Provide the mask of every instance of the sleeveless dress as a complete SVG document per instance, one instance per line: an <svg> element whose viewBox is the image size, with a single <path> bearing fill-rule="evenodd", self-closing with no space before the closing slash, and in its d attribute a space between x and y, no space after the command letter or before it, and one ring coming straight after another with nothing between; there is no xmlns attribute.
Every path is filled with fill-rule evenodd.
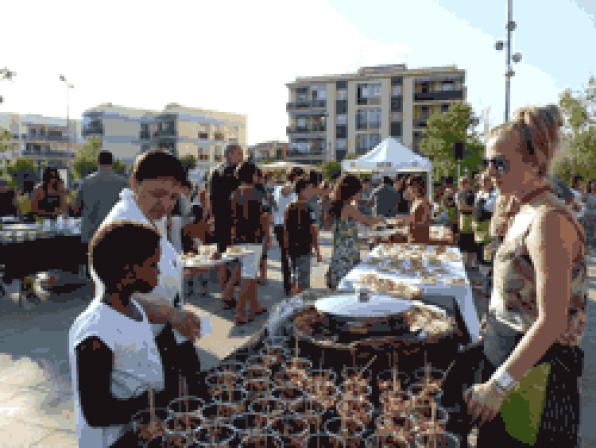
<svg viewBox="0 0 596 448"><path fill-rule="evenodd" d="M494 263L494 285L490 304L487 331L484 342L484 354L495 367L500 365L538 318L538 308L536 300L536 277L534 267L528 252L526 240L533 224L546 213L559 213L572 223L583 246L578 256L572 261L570 290L566 328L534 367L549 365L550 370L543 386L544 396L544 402L538 428L536 446L542 447L575 446L579 424L579 397L578 382L583 366L583 352L580 346L585 327L587 295L587 268L585 260L585 241L582 229L570 212L552 193L543 198L534 200L522 206L511 222L504 240L496 253ZM550 275L558 275L555 265Z"/></svg>
<svg viewBox="0 0 596 448"><path fill-rule="evenodd" d="M351 218L344 220L340 218L335 218L334 224L333 245L333 251L329 269L328 285L331 289L335 289L343 277L360 262L360 251L358 247L358 234L357 223Z"/></svg>

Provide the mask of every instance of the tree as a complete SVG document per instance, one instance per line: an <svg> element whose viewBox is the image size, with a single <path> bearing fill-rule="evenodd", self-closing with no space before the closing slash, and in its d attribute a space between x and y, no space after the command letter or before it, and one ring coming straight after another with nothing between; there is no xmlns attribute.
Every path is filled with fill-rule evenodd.
<svg viewBox="0 0 596 448"><path fill-rule="evenodd" d="M75 179L80 179L85 177L97 169L97 161L102 144L100 137L90 137L81 150L76 154L72 164L73 171Z"/></svg>
<svg viewBox="0 0 596 448"><path fill-rule="evenodd" d="M564 90L560 95L559 105L565 122L562 132L562 143L563 151L556 155L552 165L552 174L568 182L575 175L581 175L587 180L596 178L596 78L591 76L584 90L580 92L574 92L570 89Z"/></svg>
<svg viewBox="0 0 596 448"><path fill-rule="evenodd" d="M180 161L186 172L190 169L194 169L196 166L197 161L195 157L191 154L184 156L180 158Z"/></svg>
<svg viewBox="0 0 596 448"><path fill-rule="evenodd" d="M322 173L325 179L330 181L336 178L341 172L341 164L336 161L330 161L323 164L321 168Z"/></svg>
<svg viewBox="0 0 596 448"><path fill-rule="evenodd" d="M35 165L33 161L26 159L18 159L10 165L9 165L7 169L8 173L11 177L12 182L18 189L22 189L23 185L26 180L30 180L34 182L38 181L37 171Z"/></svg>
<svg viewBox="0 0 596 448"><path fill-rule="evenodd" d="M113 168L114 172L120 175L127 177L129 173L129 171L128 166L118 159L116 159L113 164Z"/></svg>

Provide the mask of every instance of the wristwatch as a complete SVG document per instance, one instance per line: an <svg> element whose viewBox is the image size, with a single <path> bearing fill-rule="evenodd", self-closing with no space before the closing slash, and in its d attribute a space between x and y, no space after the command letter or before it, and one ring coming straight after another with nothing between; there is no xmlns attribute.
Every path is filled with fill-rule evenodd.
<svg viewBox="0 0 596 448"><path fill-rule="evenodd" d="M511 376L504 368L500 367L492 376L493 383L500 394L506 395L514 389L518 382L511 377Z"/></svg>

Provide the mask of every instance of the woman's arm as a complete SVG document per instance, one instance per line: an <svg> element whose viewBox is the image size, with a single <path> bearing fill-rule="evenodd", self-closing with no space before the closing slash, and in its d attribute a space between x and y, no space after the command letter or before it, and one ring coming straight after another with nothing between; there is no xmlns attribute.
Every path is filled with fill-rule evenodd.
<svg viewBox="0 0 596 448"><path fill-rule="evenodd" d="M76 349L78 384L81 408L86 420L91 427L103 427L129 423L133 415L140 410L147 409L149 404L147 393L128 399L118 399L113 396L111 390L111 378L113 367L113 353L98 337L89 337L79 344Z"/></svg>
<svg viewBox="0 0 596 448"><path fill-rule="evenodd" d="M384 222L384 217L370 217L363 214L356 208L350 204L349 204L344 207L346 217L350 217L360 223L368 226L372 226L379 223Z"/></svg>
<svg viewBox="0 0 596 448"><path fill-rule="evenodd" d="M567 320L567 309L570 298L571 278L571 269L574 244L577 239L573 225L559 213L550 212L534 223L527 239L527 246L536 274L536 298L538 309L538 319L524 336L508 359L501 368L507 371L515 380L519 380L531 367L535 365L565 329Z"/></svg>

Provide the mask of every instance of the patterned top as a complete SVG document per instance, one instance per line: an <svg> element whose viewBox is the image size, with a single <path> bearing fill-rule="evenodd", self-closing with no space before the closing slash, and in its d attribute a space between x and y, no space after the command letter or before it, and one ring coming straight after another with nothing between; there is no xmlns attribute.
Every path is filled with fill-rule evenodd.
<svg viewBox="0 0 596 448"><path fill-rule="evenodd" d="M335 220L332 258L329 269L329 286L333 289L335 289L343 277L360 262L360 252L358 246L358 230L356 222L351 218L344 220L336 218Z"/></svg>
<svg viewBox="0 0 596 448"><path fill-rule="evenodd" d="M498 318L518 331L525 333L538 318L538 307L536 301L536 281L534 268L528 252L526 241L533 222L537 221L538 216L543 215L548 211L560 212L573 224L583 245L580 255L572 263L571 286L567 328L556 341L564 345L580 346L585 324L585 310L587 298L587 290L586 286L587 270L585 259L585 242L582 229L566 207L558 201L554 195L549 194L547 199L537 199L522 206L511 222L505 239L496 254L494 265L494 285L490 308L495 310Z"/></svg>

